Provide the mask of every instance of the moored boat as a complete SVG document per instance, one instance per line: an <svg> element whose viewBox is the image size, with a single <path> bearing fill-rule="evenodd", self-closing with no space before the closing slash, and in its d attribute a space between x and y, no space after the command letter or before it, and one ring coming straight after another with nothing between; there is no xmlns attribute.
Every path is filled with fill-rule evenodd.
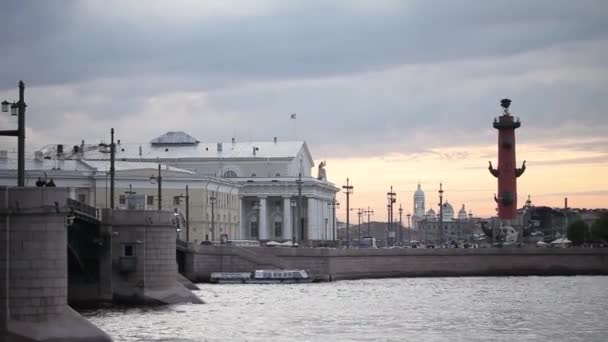
<svg viewBox="0 0 608 342"><path fill-rule="evenodd" d="M261 270L256 270L253 274L245 272L213 272L210 277L210 282L215 283L246 283L257 284L306 283L312 282L312 279L306 270L291 270L269 269L265 269Z"/></svg>

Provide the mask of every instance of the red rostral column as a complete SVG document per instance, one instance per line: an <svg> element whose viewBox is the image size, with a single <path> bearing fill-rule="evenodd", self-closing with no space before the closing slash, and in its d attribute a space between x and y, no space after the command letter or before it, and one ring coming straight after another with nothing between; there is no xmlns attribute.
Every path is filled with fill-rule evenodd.
<svg viewBox="0 0 608 342"><path fill-rule="evenodd" d="M498 178L498 197L495 193L494 198L498 205L498 217L503 220L512 220L516 218L517 202L517 178L523 174L526 168L524 160L522 168L516 168L516 158L515 129L520 127L521 124L518 118L514 118L509 111L511 100L507 99L501 99L501 105L504 109L504 114L494 119L493 127L498 129L498 168L494 169L490 161L489 169L492 174Z"/></svg>

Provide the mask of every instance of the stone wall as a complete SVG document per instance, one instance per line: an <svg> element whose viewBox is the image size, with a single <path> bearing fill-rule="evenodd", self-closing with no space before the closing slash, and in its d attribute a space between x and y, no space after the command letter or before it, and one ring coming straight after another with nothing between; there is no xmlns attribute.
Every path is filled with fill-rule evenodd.
<svg viewBox="0 0 608 342"><path fill-rule="evenodd" d="M67 306L67 229L66 220L67 212L66 201L70 192L65 188L0 188L0 242L2 246L0 256L0 310L0 337L8 337L12 339L22 338L34 341L52 339L67 341L87 338L93 341L108 341L109 337Z"/></svg>
<svg viewBox="0 0 608 342"><path fill-rule="evenodd" d="M558 248L551 249L535 248L447 249L350 249L300 248L280 248L254 247L248 248L260 256L257 263L250 258L244 259L233 246L197 246L190 250L187 257L186 276L193 281L207 281L211 272L221 271L226 272L252 271L258 268L284 268L307 269L318 280L332 280L389 277L436 276L495 276L544 275L608 274L608 249ZM277 258L283 262L283 267L269 267L268 263L263 261L268 255Z"/></svg>

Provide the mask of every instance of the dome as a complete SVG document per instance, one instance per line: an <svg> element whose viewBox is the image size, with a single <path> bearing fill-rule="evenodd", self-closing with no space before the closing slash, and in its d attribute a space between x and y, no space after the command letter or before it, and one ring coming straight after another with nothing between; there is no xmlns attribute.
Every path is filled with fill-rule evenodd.
<svg viewBox="0 0 608 342"><path fill-rule="evenodd" d="M458 218L459 220L463 220L467 219L467 213L465 209L465 206L464 203L458 213Z"/></svg>
<svg viewBox="0 0 608 342"><path fill-rule="evenodd" d="M437 216L434 210L432 208L428 210L426 215L428 220L433 221L437 220Z"/></svg>
<svg viewBox="0 0 608 342"><path fill-rule="evenodd" d="M443 205L443 208L442 217L444 221L450 221L453 219L454 215L454 210L452 206L449 202L446 201Z"/></svg>
<svg viewBox="0 0 608 342"><path fill-rule="evenodd" d="M418 182L417 189L414 194L414 197L424 197L424 191L421 190L421 184L419 183Z"/></svg>

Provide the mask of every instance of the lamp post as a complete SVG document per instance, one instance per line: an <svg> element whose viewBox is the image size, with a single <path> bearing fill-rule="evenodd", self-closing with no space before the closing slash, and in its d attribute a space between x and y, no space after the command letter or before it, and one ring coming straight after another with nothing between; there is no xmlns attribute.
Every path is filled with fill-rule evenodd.
<svg viewBox="0 0 608 342"><path fill-rule="evenodd" d="M303 241L304 239L303 224L303 214L302 191L302 159L300 159L300 170L296 182L298 189L297 209L298 225L298 233L302 235L299 237L299 241ZM297 239L293 241L298 241Z"/></svg>
<svg viewBox="0 0 608 342"><path fill-rule="evenodd" d="M425 226L425 246L429 245L428 244L428 231L429 227L428 218L429 215L428 214L424 214Z"/></svg>
<svg viewBox="0 0 608 342"><path fill-rule="evenodd" d="M411 226L411 222L410 220L412 215L409 213L407 214L408 224L408 243L411 244L411 230L412 230Z"/></svg>
<svg viewBox="0 0 608 342"><path fill-rule="evenodd" d="M361 218L364 212L364 209L360 208L352 208L349 210L357 210L358 220L358 235L359 247L361 244Z"/></svg>
<svg viewBox="0 0 608 342"><path fill-rule="evenodd" d="M393 186L391 184L390 190L387 194L387 199L389 203L388 206L388 216L389 214L388 223L388 229L389 233L387 235L390 239L390 236L391 230L394 234L393 227L393 205L396 201L396 194L393 190ZM389 244L389 240L387 237L387 247Z"/></svg>
<svg viewBox="0 0 608 342"><path fill-rule="evenodd" d="M442 183L440 183L439 196L440 200L439 207L440 207L439 212L439 239L440 247L443 248L443 194L444 192L442 188Z"/></svg>
<svg viewBox="0 0 608 342"><path fill-rule="evenodd" d="M185 186L186 194L185 196L180 194L181 195L176 196L176 198L184 198L186 203L185 227L186 229L186 243L189 243L189 189L188 185Z"/></svg>
<svg viewBox="0 0 608 342"><path fill-rule="evenodd" d="M297 205L297 201L295 199L291 199L290 202L291 207L292 211L292 246L295 246L296 242L297 229L296 226L296 215L293 214L295 210Z"/></svg>
<svg viewBox="0 0 608 342"><path fill-rule="evenodd" d="M365 212L367 214L368 218L368 235L370 238L372 237L371 232L371 215L373 215L374 211L370 209L369 205L368 208Z"/></svg>
<svg viewBox="0 0 608 342"><path fill-rule="evenodd" d="M162 181L161 168L161 164L158 164L158 171L157 176L152 176L150 177L150 181L152 184L157 183L157 189L158 205L158 209L156 210L161 211L162 209Z"/></svg>
<svg viewBox="0 0 608 342"><path fill-rule="evenodd" d="M115 202L115 153L114 132L114 128L111 128L111 133L110 156L110 206L113 211L115 208L114 204Z"/></svg>
<svg viewBox="0 0 608 342"><path fill-rule="evenodd" d="M332 240L336 240L336 208L339 207L339 202L337 202L335 198L327 205L332 209L332 218L333 216L332 225Z"/></svg>
<svg viewBox="0 0 608 342"><path fill-rule="evenodd" d="M399 242L402 243L403 243L403 234L402 223L402 219L403 209L401 204L401 202L398 210L399 214Z"/></svg>
<svg viewBox="0 0 608 342"><path fill-rule="evenodd" d="M215 241L215 217L214 210L217 199L217 198L214 194L214 192L213 191L210 198L209 198L211 205L211 241Z"/></svg>
<svg viewBox="0 0 608 342"><path fill-rule="evenodd" d="M11 116L17 116L18 123L17 126L17 130L4 130L0 131L0 136L17 136L18 142L18 159L17 182L17 186L21 187L25 187L25 110L27 106L24 100L24 91L25 87L23 81L20 81L18 85L19 89L19 101L15 103L11 103L5 100L1 103L2 112L8 112L9 106L11 110Z"/></svg>
<svg viewBox="0 0 608 342"><path fill-rule="evenodd" d="M346 232L347 248L351 247L350 246L349 225L349 209L350 211L349 204L349 196L354 193L353 192L353 188L354 189L353 185L349 183L349 178L347 178L347 184L341 187L345 189L346 197Z"/></svg>

